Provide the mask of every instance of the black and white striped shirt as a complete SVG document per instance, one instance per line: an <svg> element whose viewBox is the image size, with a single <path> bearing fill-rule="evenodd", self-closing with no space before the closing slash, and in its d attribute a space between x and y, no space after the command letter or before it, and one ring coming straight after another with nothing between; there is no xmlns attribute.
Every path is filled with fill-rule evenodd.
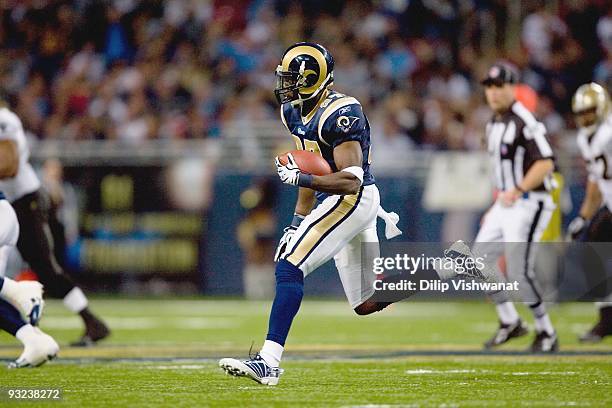
<svg viewBox="0 0 612 408"><path fill-rule="evenodd" d="M529 169L537 160L546 159L554 159L553 151L546 135L546 129L543 123L539 122L527 108L518 101L513 103L510 109L503 114L496 114L486 126L486 135L489 155L491 159L494 180L498 190L505 191L519 186ZM542 184L532 191L550 191L552 187L552 177L548 176Z"/></svg>

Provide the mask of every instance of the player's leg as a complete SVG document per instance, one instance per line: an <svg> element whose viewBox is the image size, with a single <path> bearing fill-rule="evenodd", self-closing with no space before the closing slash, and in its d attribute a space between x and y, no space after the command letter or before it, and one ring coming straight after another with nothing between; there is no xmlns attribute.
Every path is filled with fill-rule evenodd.
<svg viewBox="0 0 612 408"><path fill-rule="evenodd" d="M276 267L276 293L270 314L268 334L261 350L254 358L244 361L228 358L220 360L219 364L228 374L248 377L266 385L276 385L282 370L278 367L283 353L286 339L293 320L299 309L303 294L303 278L330 259L347 243L376 217L379 203L378 191L374 185L361 188L357 195L335 196L328 197L307 216L299 226Z"/></svg>
<svg viewBox="0 0 612 408"><path fill-rule="evenodd" d="M47 221L48 217L48 204L45 196L40 191L25 196L15 201L13 205L20 223L21 231L17 246L23 258L35 272L45 287L46 292L54 297L63 299L64 305L71 311L80 315L85 324L85 333L75 345L88 345L107 337L110 333L106 325L89 310L87 298L82 291L64 272L55 259L53 251L54 246Z"/></svg>
<svg viewBox="0 0 612 408"><path fill-rule="evenodd" d="M4 276L9 250L16 244L19 234L19 227L15 213L6 200L0 200L0 329L4 330L21 341L24 346L24 353L8 367L38 366L57 354L58 347L54 340L31 325L38 323L42 310L42 286L37 282L16 282Z"/></svg>
<svg viewBox="0 0 612 408"><path fill-rule="evenodd" d="M498 261L504 250L503 224L505 216L507 218L507 210L496 203L484 217L472 250L474 256L483 258L487 263L487 267L494 270L499 282L505 279L498 265ZM490 292L488 295L495 304L496 312L498 316L499 326L493 335L484 343L484 347L488 349L501 345L512 339L525 335L527 330L520 317L514 305L505 291Z"/></svg>
<svg viewBox="0 0 612 408"><path fill-rule="evenodd" d="M599 319L595 325L588 331L580 336L580 341L585 342L594 343L602 341L604 337L612 335L612 282L609 281L605 263L597 266L604 272L598 282L593 283L596 285L595 292L604 293L602 301L595 303L599 313ZM612 214L606 206L601 208L593 218L589 225L585 234L586 241L593 242L612 242ZM594 257L595 260L599 262L599 257Z"/></svg>
<svg viewBox="0 0 612 408"><path fill-rule="evenodd" d="M295 275L299 275L298 270L301 271L303 278L331 259L355 236L375 219L380 202L377 188L373 185L364 187L358 194L348 196L335 196L328 199L304 220L296 232L293 239L282 256L277 269L292 270ZM290 326L286 325L277 326L275 317L271 314L270 321L270 329L268 334L267 341L261 351L264 356L268 355L268 341L285 340ZM271 358L275 364L281 358L278 354ZM279 332L278 328L284 329ZM303 285L303 281L299 283Z"/></svg>
<svg viewBox="0 0 612 408"><path fill-rule="evenodd" d="M330 239L337 239L335 235L346 234L345 242L350 232L344 231L350 223L347 219L344 226L333 226L351 211L360 206L356 203L358 196L331 196L318 206L303 220L281 258L277 264L276 271L277 289L270 316L268 333L260 354L273 366L278 366L282 355L283 349L293 318L297 313L303 294L303 278L332 257L337 245L326 242L316 242L326 235Z"/></svg>
<svg viewBox="0 0 612 408"><path fill-rule="evenodd" d="M376 227L376 219L374 219L369 227L360 232L343 247L333 258L348 301L350 305L358 315L367 315L381 310L388 306L392 302L386 302L378 299L374 299L374 289L373 285L377 277L372 270L367 270L363 264L368 265L372 265L372 260L376 257L378 257L380 252Z"/></svg>
<svg viewBox="0 0 612 408"><path fill-rule="evenodd" d="M40 283L27 281L21 282L16 282L11 279L4 277L8 258L11 249L17 242L19 235L19 226L15 212L9 203L5 200L0 200L0 298L9 302L18 309L24 320L36 326L41 315L44 304L42 297L42 286Z"/></svg>
<svg viewBox="0 0 612 408"><path fill-rule="evenodd" d="M23 319L33 325L37 325L42 315L44 305L43 296L43 288L40 283L32 281L25 281L17 282L4 276L8 254L11 249L8 245L0 247L0 298L5 300L12 304L20 313Z"/></svg>
<svg viewBox="0 0 612 408"><path fill-rule="evenodd" d="M376 227L376 218L371 225L359 233L351 240L333 257L348 301L355 313L361 316L371 314L382 310L391 304L409 297L418 291L405 291L389 293L375 292L374 283L379 278L368 265L373 265L373 260L380 255L379 244ZM383 282L396 281L405 277L401 275L394 275L382 278ZM439 278L433 268L430 272L430 279ZM411 274L410 279L419 279Z"/></svg>
<svg viewBox="0 0 612 408"><path fill-rule="evenodd" d="M511 210L511 217L505 220L504 233L504 238L506 242L506 256L508 280L517 281L522 299L529 307L534 317L536 336L530 349L535 352L552 352L558 350L558 343L557 336L545 306L543 295L535 274L535 261L541 236L548 224L552 215L553 205L551 200L530 200L519 200Z"/></svg>
<svg viewBox="0 0 612 408"><path fill-rule="evenodd" d="M53 338L40 330L40 329L24 321L21 316L18 310L5 300L0 299L0 329L4 330L19 340L23 344L24 348L21 356L7 366L11 368L37 367L49 360L55 358L59 350L59 346Z"/></svg>

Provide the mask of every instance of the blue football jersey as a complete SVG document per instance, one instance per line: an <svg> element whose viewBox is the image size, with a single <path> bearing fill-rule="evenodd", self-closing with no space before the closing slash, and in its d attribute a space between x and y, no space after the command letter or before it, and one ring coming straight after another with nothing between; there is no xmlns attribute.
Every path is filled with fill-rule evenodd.
<svg viewBox="0 0 612 408"><path fill-rule="evenodd" d="M370 126L359 102L355 98L333 91L329 91L323 102L306 117L301 117L301 110L299 106L295 107L288 103L281 105L281 118L284 124L293 137L298 150L308 150L321 155L327 162L334 172L339 171L334 162L333 149L337 146L348 141L356 141L360 143L363 156L362 167L364 171L363 185L371 185L376 181L370 171ZM317 191L317 198L322 199L328 195Z"/></svg>

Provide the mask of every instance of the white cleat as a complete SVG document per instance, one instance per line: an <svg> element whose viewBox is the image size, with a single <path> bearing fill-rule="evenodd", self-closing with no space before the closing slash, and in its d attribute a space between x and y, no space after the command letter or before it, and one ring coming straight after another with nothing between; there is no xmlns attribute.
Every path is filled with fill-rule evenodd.
<svg viewBox="0 0 612 408"><path fill-rule="evenodd" d="M240 377L246 377L264 385L274 386L278 384L280 376L284 370L277 367L270 367L258 353L254 358L248 360L242 361L232 358L224 358L219 361L219 366L229 375Z"/></svg>
<svg viewBox="0 0 612 408"><path fill-rule="evenodd" d="M8 364L8 368L20 368L37 367L56 357L59 351L59 346L55 340L50 336L43 332L38 327L33 327L33 332L29 337L28 341L24 345L24 351L18 359Z"/></svg>
<svg viewBox="0 0 612 408"><path fill-rule="evenodd" d="M16 286L17 290L13 299L10 299L12 304L18 309L25 321L35 326L38 325L44 307L43 292L43 285L36 281L19 281Z"/></svg>
<svg viewBox="0 0 612 408"><path fill-rule="evenodd" d="M450 262L444 262L444 265L454 265L451 267L436 268L439 275L442 279L449 279L454 277L473 278L483 281L495 282L497 278L495 270L483 262L477 262L477 259L472 252L467 244L464 241L460 240L452 244L448 249L444 251L444 258ZM483 264L482 268L477 267L479 264Z"/></svg>

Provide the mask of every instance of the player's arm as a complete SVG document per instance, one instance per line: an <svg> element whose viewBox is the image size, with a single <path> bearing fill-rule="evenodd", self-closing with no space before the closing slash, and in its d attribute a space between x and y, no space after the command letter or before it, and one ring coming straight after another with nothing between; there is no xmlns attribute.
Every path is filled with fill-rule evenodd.
<svg viewBox="0 0 612 408"><path fill-rule="evenodd" d="M552 159L541 159L532 164L524 178L522 182L518 187L518 190L522 192L528 192L541 185L549 174L553 172L554 168L554 163Z"/></svg>
<svg viewBox="0 0 612 408"><path fill-rule="evenodd" d="M361 146L359 142L355 141L349 141L336 146L333 151L334 157L334 161L339 171L328 175L320 176L312 176L312 180L310 186L312 189L326 193L342 195L349 195L358 193L363 179L362 161L363 161Z"/></svg>
<svg viewBox="0 0 612 408"><path fill-rule="evenodd" d="M17 148L16 143L12 140L0 140L0 179L10 178L15 177L18 171L19 167L19 157Z"/></svg>
<svg viewBox="0 0 612 408"><path fill-rule="evenodd" d="M600 207L602 202L602 195L599 189L596 181L590 180L587 183L585 197L579 212L579 215L585 220L590 220L595 214Z"/></svg>
<svg viewBox="0 0 612 408"><path fill-rule="evenodd" d="M305 217L311 212L314 207L315 203L315 191L308 188L300 187L298 190L298 196L295 208L295 214L299 216Z"/></svg>
<svg viewBox="0 0 612 408"><path fill-rule="evenodd" d="M532 164L520 185L516 186L516 187L506 191L504 191L499 194L499 198L504 206L510 206L525 193L530 191L542 184L548 174L552 173L554 169L554 160L546 158L538 160Z"/></svg>
<svg viewBox="0 0 612 408"><path fill-rule="evenodd" d="M352 195L358 192L363 180L364 171L361 165L362 159L361 144L356 141L348 141L336 146L333 151L334 157L334 161L339 171L328 175L319 176L303 173L300 171L291 154L288 154L288 163L283 165L279 162L278 156L275 160L279 176L283 182L305 188L336 195Z"/></svg>
<svg viewBox="0 0 612 408"><path fill-rule="evenodd" d="M596 181L589 179L587 183L585 197L579 211L579 215L572 220L568 226L567 233L568 239L577 240L582 236L584 231L587 226L588 222L595 214L601 205L602 201L602 196Z"/></svg>

